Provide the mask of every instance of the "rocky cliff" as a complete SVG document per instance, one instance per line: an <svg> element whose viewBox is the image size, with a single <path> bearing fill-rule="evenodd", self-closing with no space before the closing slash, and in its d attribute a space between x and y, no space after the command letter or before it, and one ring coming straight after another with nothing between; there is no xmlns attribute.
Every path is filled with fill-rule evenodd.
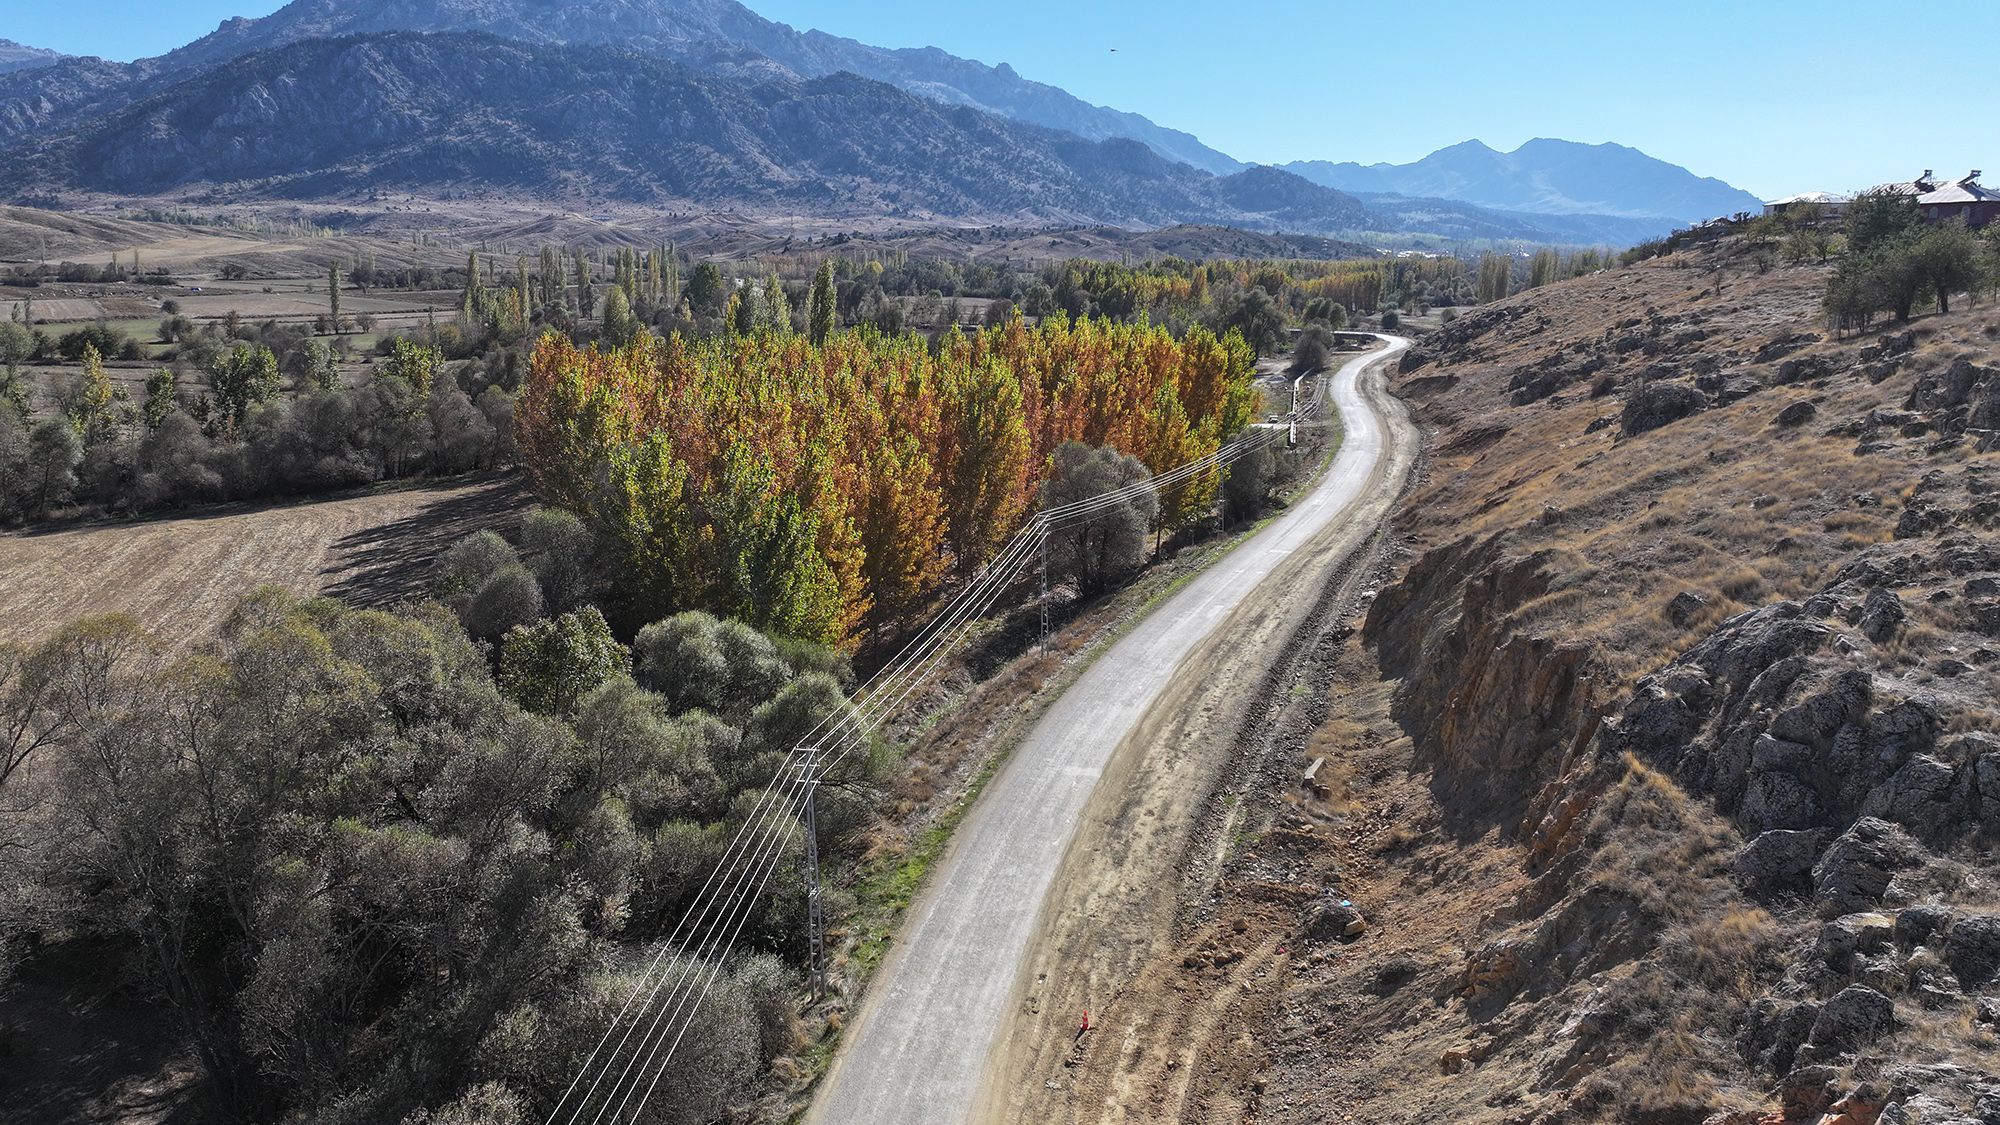
<svg viewBox="0 0 2000 1125"><path fill-rule="evenodd" d="M1834 339L1815 323L1822 269L1774 266L1727 242L1532 292L1460 317L1405 358L1397 383L1434 435L1429 474L1396 526L1406 554L1369 608L1361 638L1391 687L1386 712L1408 742L1414 789L1373 781L1406 829L1353 835L1369 886L1349 885L1360 909L1380 912L1382 932L1307 976L1369 981L1356 956L1429 984L1429 1004L1351 995L1340 1007L1369 1033L1346 1038L1339 1065L1374 1067L1385 1092L1366 1107L1379 1120L1573 1121L1906 1123L2000 1121L2000 896L1993 847L2000 822L2000 404L2000 319L1990 309L1929 316L1885 332ZM1440 1043L1434 1073L1388 1075L1384 1043Z"/></svg>

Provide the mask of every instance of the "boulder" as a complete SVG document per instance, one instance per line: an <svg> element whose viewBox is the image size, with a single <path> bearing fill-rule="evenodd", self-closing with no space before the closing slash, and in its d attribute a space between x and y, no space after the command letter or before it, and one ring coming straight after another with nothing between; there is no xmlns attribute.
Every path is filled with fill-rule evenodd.
<svg viewBox="0 0 2000 1125"><path fill-rule="evenodd" d="M1913 947L1923 945L1950 927L1956 914L1950 907L1934 904L1927 904L1908 907L1898 911L1895 918L1894 937L1899 944Z"/></svg>
<svg viewBox="0 0 2000 1125"><path fill-rule="evenodd" d="M1792 1121L1810 1119L1824 1112L1834 1098L1834 1084L1837 1074L1833 1068L1821 1065L1799 1066L1787 1073L1780 1087L1780 1105L1785 1120Z"/></svg>
<svg viewBox="0 0 2000 1125"><path fill-rule="evenodd" d="M1829 970L1842 975L1852 975L1857 956L1878 953L1892 944L1895 932L1895 919L1888 914L1869 912L1846 915L1822 925L1814 955Z"/></svg>
<svg viewBox="0 0 2000 1125"><path fill-rule="evenodd" d="M1874 788L1863 801L1860 811L1864 816L1877 817L1895 822L1928 839L1939 841L1958 835L1969 826L1970 811L1952 801L1957 774L1951 766L1929 755L1918 755L1910 759L1887 780Z"/></svg>
<svg viewBox="0 0 2000 1125"><path fill-rule="evenodd" d="M1707 407L1709 401L1698 389L1686 383L1656 383L1647 385L1629 396L1621 413L1621 429L1626 436L1636 436L1696 414Z"/></svg>
<svg viewBox="0 0 2000 1125"><path fill-rule="evenodd" d="M1314 941L1351 940L1365 932L1366 924L1363 915L1348 901L1330 897L1320 897L1308 904L1303 914L1303 931L1308 939Z"/></svg>
<svg viewBox="0 0 2000 1125"><path fill-rule="evenodd" d="M1733 690L1741 690L1764 671L1788 658L1809 654L1824 645L1832 631L1818 621L1810 620L1798 602L1781 601L1737 615L1688 653L1687 660Z"/></svg>
<svg viewBox="0 0 2000 1125"><path fill-rule="evenodd" d="M1802 356L1784 360L1769 377L1772 385L1787 385L1829 377L1838 372L1835 364L1826 356Z"/></svg>
<svg viewBox="0 0 2000 1125"><path fill-rule="evenodd" d="M1783 427L1797 427L1815 418L1817 414L1817 407L1813 402L1802 400L1791 404L1782 409L1774 418L1774 424Z"/></svg>
<svg viewBox="0 0 2000 1125"><path fill-rule="evenodd" d="M1814 893L1822 914L1835 916L1866 911L1878 904L1896 871L1920 862L1923 849L1897 826L1877 818L1864 818L1857 821L1828 847L1813 868Z"/></svg>
<svg viewBox="0 0 2000 1125"><path fill-rule="evenodd" d="M1734 876L1746 890L1763 895L1781 895L1803 893L1810 889L1813 866L1825 836L1825 830L1771 830L1760 833L1740 850L1733 864Z"/></svg>
<svg viewBox="0 0 2000 1125"><path fill-rule="evenodd" d="M1970 401L1974 387L1990 378L1992 371L1975 364L1967 357L1959 357L1947 371L1920 376L1905 404L1904 409L1916 411L1940 411L1966 405Z"/></svg>
<svg viewBox="0 0 2000 1125"><path fill-rule="evenodd" d="M1822 1006L1800 1055L1812 1062L1829 1061L1871 1043L1894 1026L1894 1003L1887 995L1864 985L1852 985L1842 990Z"/></svg>
<svg viewBox="0 0 2000 1125"><path fill-rule="evenodd" d="M1837 675L1794 705L1779 712L1771 721L1767 731L1773 738L1804 745L1823 751L1832 747L1836 736L1842 729L1863 722L1868 715L1874 699L1872 676L1864 669L1851 669Z"/></svg>
<svg viewBox="0 0 2000 1125"><path fill-rule="evenodd" d="M1668 603L1665 611L1669 621L1677 628L1685 628L1691 625L1702 609L1706 607L1707 601L1698 595L1688 591L1680 591Z"/></svg>
<svg viewBox="0 0 2000 1125"><path fill-rule="evenodd" d="M1958 919L1950 928L1944 939L1944 957L1963 989L1970 990L1992 984L2000 975L2000 915L1977 915Z"/></svg>
<svg viewBox="0 0 2000 1125"><path fill-rule="evenodd" d="M1759 771L1753 766L1736 818L1747 830L1762 833L1773 829L1796 830L1809 829L1822 821L1826 811L1816 792L1795 773L1777 769ZM1790 746L1794 744L1768 740L1771 744Z"/></svg>
<svg viewBox="0 0 2000 1125"><path fill-rule="evenodd" d="M1973 766L1982 830L1989 834L2000 833L2000 753L1989 753L1979 757Z"/></svg>
<svg viewBox="0 0 2000 1125"><path fill-rule="evenodd" d="M1821 340L1821 336L1813 333L1795 333L1779 337L1768 342L1761 347L1756 354L1756 362L1769 363L1790 355Z"/></svg>
<svg viewBox="0 0 2000 1125"><path fill-rule="evenodd" d="M1857 624L1863 633L1878 644L1887 641L1899 631L1907 620L1908 614L1901 600L1895 592L1883 587L1877 587L1869 593L1861 609Z"/></svg>

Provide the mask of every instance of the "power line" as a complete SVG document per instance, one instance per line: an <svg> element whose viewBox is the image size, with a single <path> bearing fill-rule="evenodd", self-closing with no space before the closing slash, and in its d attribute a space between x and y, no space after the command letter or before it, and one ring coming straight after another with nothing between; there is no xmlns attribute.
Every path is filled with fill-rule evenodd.
<svg viewBox="0 0 2000 1125"><path fill-rule="evenodd" d="M564 1124L573 1125L589 1105L639 1027L653 1017L590 1121L620 1120L648 1070L653 1074L631 1115L641 1114L722 968L784 850L788 803L813 789L870 736L938 666L1038 552L1042 559L1043 642L1047 634L1047 542L1055 531L1080 524L1138 495L1178 486L1201 475L1219 471L1286 434L1285 428L1258 426L1207 455L1145 480L1036 513L1003 547L884 667L859 688L853 701L825 718L788 754L739 827L697 896L635 983L632 992L553 1109L548 1122L553 1125L588 1074L597 1071ZM646 1000L599 1068L599 1057L643 995ZM1294 420L1312 417L1320 403L1317 395L1303 411L1293 411ZM673 979L664 1001L658 994ZM695 978L705 978L697 995Z"/></svg>

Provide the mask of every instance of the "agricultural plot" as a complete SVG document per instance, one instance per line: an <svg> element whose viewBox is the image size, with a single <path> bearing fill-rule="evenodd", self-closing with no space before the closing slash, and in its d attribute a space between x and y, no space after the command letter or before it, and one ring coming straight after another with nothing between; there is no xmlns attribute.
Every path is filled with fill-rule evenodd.
<svg viewBox="0 0 2000 1125"><path fill-rule="evenodd" d="M244 592L268 583L303 594L334 594L356 605L381 606L421 594L437 554L466 533L515 521L531 502L518 477L489 475L443 483L380 490L316 502L215 508L184 516L125 521L104 520L0 537L0 643L32 640L52 626L88 614L126 612L174 646L186 646L212 633Z"/></svg>

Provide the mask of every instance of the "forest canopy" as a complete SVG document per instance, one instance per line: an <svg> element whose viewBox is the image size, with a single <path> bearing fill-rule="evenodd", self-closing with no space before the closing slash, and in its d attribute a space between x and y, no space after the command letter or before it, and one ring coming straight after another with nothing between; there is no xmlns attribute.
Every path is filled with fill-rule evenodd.
<svg viewBox="0 0 2000 1125"><path fill-rule="evenodd" d="M558 335L545 336L534 351L516 414L519 455L542 497L575 512L624 552L626 613L642 621L693 608L742 619L776 633L841 646L918 608L953 570L973 570L1022 523L1060 445L1074 440L1131 455L1153 473L1203 457L1252 419L1254 355L1239 335L1192 327L1181 339L1152 324L1077 320L1057 313L1031 328L1019 316L996 328L944 334L934 351L921 336L860 330L833 334L817 346L807 336L774 330L702 340L643 334L624 347L581 349ZM1218 482L1212 474L1167 497L1158 518L1168 529L1209 508Z"/></svg>

